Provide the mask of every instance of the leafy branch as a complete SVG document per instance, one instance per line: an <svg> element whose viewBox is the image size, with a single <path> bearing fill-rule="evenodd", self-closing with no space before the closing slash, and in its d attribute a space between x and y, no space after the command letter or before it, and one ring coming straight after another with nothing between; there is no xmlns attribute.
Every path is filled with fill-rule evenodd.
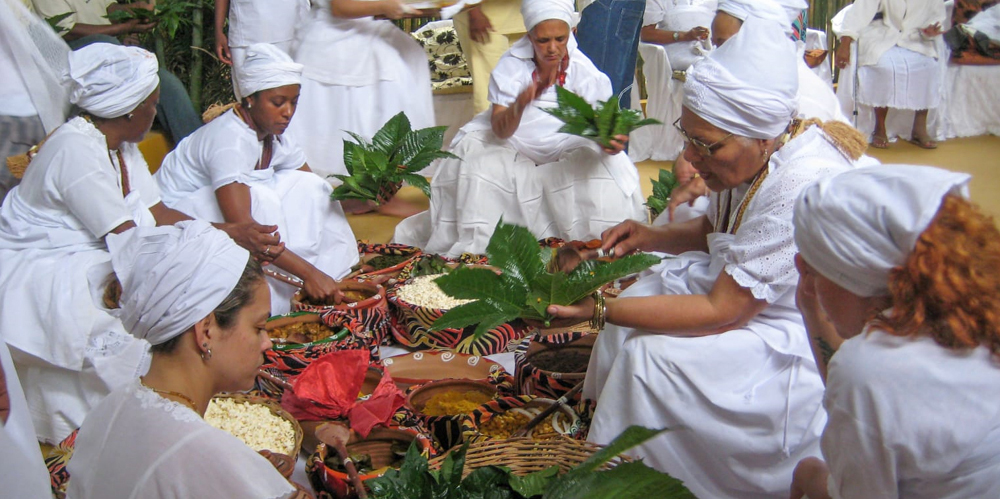
<svg viewBox="0 0 1000 499"><path fill-rule="evenodd" d="M642 119L641 112L630 109L620 109L618 97L614 96L606 101L599 101L597 107L592 107L585 99L561 86L556 86L558 107L542 110L561 120L565 124L557 131L580 136L593 140L603 147L611 147L610 140L619 135L626 135L643 126L663 123L653 118Z"/></svg>
<svg viewBox="0 0 1000 499"><path fill-rule="evenodd" d="M344 183L333 190L332 198L336 200L353 199L370 200L378 204L388 201L403 183L417 187L430 198L430 185L426 178L417 173L438 159L446 158L460 159L453 154L441 150L444 134L447 128L443 126L412 130L410 122L404 113L400 112L389 120L373 137L370 143L358 134L348 132L355 141L344 140L344 163L350 175L332 175Z"/></svg>
<svg viewBox="0 0 1000 499"><path fill-rule="evenodd" d="M435 280L444 293L456 298L477 300L449 310L432 324L434 330L463 327L478 324L472 338L477 338L499 325L519 318L536 320L548 324L552 318L546 310L550 304L567 305L581 300L608 282L643 270L659 262L660 258L647 254L632 255L611 262L585 261L568 274L562 271L548 272L545 261L551 257L552 249L539 247L538 242L528 229L500 221L497 225L486 249L490 265L499 269L499 274L490 269L462 267Z"/></svg>
<svg viewBox="0 0 1000 499"><path fill-rule="evenodd" d="M651 180L652 188L652 193L647 199L646 205L654 218L663 212L666 208L672 192L680 184L673 172L665 169L659 169L658 180Z"/></svg>

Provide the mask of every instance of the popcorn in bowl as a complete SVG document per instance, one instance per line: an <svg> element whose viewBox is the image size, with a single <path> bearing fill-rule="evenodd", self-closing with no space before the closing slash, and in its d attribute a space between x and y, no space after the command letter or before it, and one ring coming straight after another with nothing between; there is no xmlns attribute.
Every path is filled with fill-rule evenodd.
<svg viewBox="0 0 1000 499"><path fill-rule="evenodd" d="M291 422L273 413L267 406L247 401L241 401L226 397L215 397L209 404L203 419L213 426L234 435L256 451L267 450L292 456L295 456L296 432Z"/></svg>
<svg viewBox="0 0 1000 499"><path fill-rule="evenodd" d="M400 287L396 295L398 299L416 306L433 309L451 309L464 304L471 302L475 300L457 299L452 297L444 293L434 281L436 279L445 274L435 274L416 277L409 283Z"/></svg>

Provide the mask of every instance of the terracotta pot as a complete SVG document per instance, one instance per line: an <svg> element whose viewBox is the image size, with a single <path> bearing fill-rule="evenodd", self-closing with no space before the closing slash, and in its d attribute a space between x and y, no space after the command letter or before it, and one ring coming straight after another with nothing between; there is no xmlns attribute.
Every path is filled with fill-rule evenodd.
<svg viewBox="0 0 1000 499"><path fill-rule="evenodd" d="M489 359L479 356L449 352L421 351L387 358L382 360L384 367L392 377L397 386L404 391L413 386L444 379L465 379L487 381L498 376L506 374L501 365Z"/></svg>
<svg viewBox="0 0 1000 499"><path fill-rule="evenodd" d="M431 398L437 395L452 391L461 392L473 391L482 393L494 400L498 395L497 388L489 383L480 381L457 379L446 379L428 383L414 388L407 396L407 404L425 424L443 451L462 443L461 420L467 413L451 415L431 416L424 413L425 406Z"/></svg>
<svg viewBox="0 0 1000 499"><path fill-rule="evenodd" d="M545 410L557 401L546 398L539 398L525 395L517 397L505 397L488 402L469 414L463 417L461 422L462 426L463 440L471 443L504 438L493 438L482 433L480 429L492 419L515 409L534 409ZM557 411L566 431L561 434L574 439L580 437L581 429L580 418L574 410L566 405L562 405ZM525 423L531 420L526 419Z"/></svg>
<svg viewBox="0 0 1000 499"><path fill-rule="evenodd" d="M549 335L536 335L523 342L515 352L515 370L516 386L522 394L554 399L560 398L586 377L586 371L597 334L582 332L566 332ZM572 400L579 400L579 394Z"/></svg>

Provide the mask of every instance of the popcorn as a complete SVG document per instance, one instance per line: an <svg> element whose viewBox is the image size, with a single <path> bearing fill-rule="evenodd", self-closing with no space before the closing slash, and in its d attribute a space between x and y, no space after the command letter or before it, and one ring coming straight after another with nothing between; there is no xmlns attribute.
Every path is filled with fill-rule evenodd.
<svg viewBox="0 0 1000 499"><path fill-rule="evenodd" d="M410 283L400 287L397 293L397 298L403 301L417 306L434 309L450 309L476 300L460 299L453 298L443 292L433 280L445 274L433 274L414 278Z"/></svg>
<svg viewBox="0 0 1000 499"><path fill-rule="evenodd" d="M265 450L290 455L294 452L295 432L290 422L273 414L266 406L245 401L239 402L229 398L215 398L210 402L203 419L213 426L234 435L256 451Z"/></svg>

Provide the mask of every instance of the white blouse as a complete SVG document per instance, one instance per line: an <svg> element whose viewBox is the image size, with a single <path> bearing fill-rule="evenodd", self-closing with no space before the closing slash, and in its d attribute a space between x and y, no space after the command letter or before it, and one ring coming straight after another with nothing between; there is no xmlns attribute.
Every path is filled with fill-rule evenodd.
<svg viewBox="0 0 1000 499"><path fill-rule="evenodd" d="M231 109L182 140L165 158L155 177L160 186L165 204L172 206L188 195L206 186L211 186L214 190L234 182L238 182L246 174L253 172L261 158L264 143L258 140L256 133ZM284 134L273 138L272 157L269 168L276 171L300 168L306 164L305 153L291 137Z"/></svg>
<svg viewBox="0 0 1000 499"><path fill-rule="evenodd" d="M291 41L295 35L295 30L301 16L308 12L309 4L308 0L230 0L228 17L229 27L228 37L229 45L233 47L246 47L255 43L275 43Z"/></svg>
<svg viewBox="0 0 1000 499"><path fill-rule="evenodd" d="M67 493L67 499L139 498L150 499L183 498L207 498L276 499L290 497L295 491L291 484L262 456L232 435L209 425L197 413L185 406L161 397L137 381L113 392L88 415L77 437L74 454L67 467L71 477Z"/></svg>
<svg viewBox="0 0 1000 499"><path fill-rule="evenodd" d="M822 437L822 451L830 469L829 490L833 498L892 498L925 499L1000 498L1000 362L984 347L961 351L945 349L928 336L907 338L890 335L879 330L869 330L844 342L831 361L824 404L830 417Z"/></svg>
<svg viewBox="0 0 1000 499"><path fill-rule="evenodd" d="M925 38L920 30L936 23L944 23L946 16L944 0L855 0L845 15L839 35L851 37L858 42L858 66L874 65L885 52L895 45L934 58L938 56L933 38ZM877 13L883 13L882 19L874 20Z"/></svg>

